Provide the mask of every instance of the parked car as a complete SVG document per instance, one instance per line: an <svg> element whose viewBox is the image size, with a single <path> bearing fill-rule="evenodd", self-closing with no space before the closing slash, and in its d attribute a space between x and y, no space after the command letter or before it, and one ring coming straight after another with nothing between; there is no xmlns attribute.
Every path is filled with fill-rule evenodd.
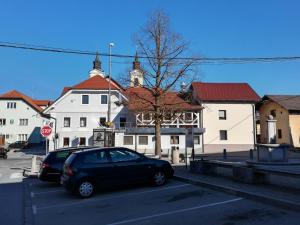
<svg viewBox="0 0 300 225"><path fill-rule="evenodd" d="M39 179L43 181L54 182L60 182L60 176L62 175L64 163L68 156L72 154L73 152L81 150L93 148L94 147L88 146L82 146L80 147L72 147L59 149L48 153L46 157L43 160L40 165L40 170L38 176Z"/></svg>
<svg viewBox="0 0 300 225"><path fill-rule="evenodd" d="M2 147L0 147L0 159L2 156L3 159L7 159L7 151L8 153L7 149L6 149Z"/></svg>
<svg viewBox="0 0 300 225"><path fill-rule="evenodd" d="M96 189L100 187L114 186L120 184L124 184L144 182L151 182L158 186L165 184L167 178L169 178L173 176L174 171L169 162L163 160L153 159L126 148L112 147L114 148L101 148L72 153L65 162L64 167L63 174L61 177L61 183L67 190L80 195L81 197L86 198L92 196Z"/></svg>
<svg viewBox="0 0 300 225"><path fill-rule="evenodd" d="M26 141L16 141L16 142L9 144L8 148L11 149L25 149L29 147L29 143Z"/></svg>

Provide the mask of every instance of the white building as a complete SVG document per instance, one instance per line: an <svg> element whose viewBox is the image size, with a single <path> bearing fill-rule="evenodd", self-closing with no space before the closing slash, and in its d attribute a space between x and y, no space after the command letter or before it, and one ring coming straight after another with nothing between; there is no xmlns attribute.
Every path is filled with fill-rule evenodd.
<svg viewBox="0 0 300 225"><path fill-rule="evenodd" d="M43 125L49 121L47 116L42 113L43 109L47 107L51 102L48 100L35 100L15 90L13 90L4 94L0 95L0 134L1 142L7 144L13 143L17 141L27 141L30 143L41 143L44 139L40 134L40 129Z"/></svg>
<svg viewBox="0 0 300 225"><path fill-rule="evenodd" d="M122 102L126 101L125 90L119 85L112 80L110 85L108 79L101 69L101 64L97 55L92 72L91 70L88 79L71 87L65 87L60 97L48 108L43 112L50 115L55 127L57 135L53 133L50 137L49 148L51 150L58 148L65 147L83 145L111 145L114 143L106 143L114 140L110 137L111 133L99 133L97 138L94 139L94 133L97 128L100 131L109 130L111 129L106 129L108 120L108 105L109 101L108 97L109 91L109 85L111 86L111 122L115 123L116 128L126 122L126 110L123 105Z"/></svg>
<svg viewBox="0 0 300 225"><path fill-rule="evenodd" d="M251 149L253 149L256 142L256 136L255 132L256 128L255 109L255 104L261 99L252 88L247 83L213 83L193 82L190 88L194 101L198 103L203 107L202 114L203 127L207 130L203 136L204 148L204 153L209 153L222 152L224 148L228 151L245 151Z"/></svg>

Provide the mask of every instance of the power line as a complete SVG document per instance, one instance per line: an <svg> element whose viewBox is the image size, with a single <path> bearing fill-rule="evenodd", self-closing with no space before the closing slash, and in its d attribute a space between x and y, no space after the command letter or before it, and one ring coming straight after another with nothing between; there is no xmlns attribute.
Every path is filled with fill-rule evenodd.
<svg viewBox="0 0 300 225"><path fill-rule="evenodd" d="M207 64L235 64L256 63L281 62L292 61L296 61L300 60L300 56L278 56L274 57L176 57L175 60L191 60L198 61L199 65L204 63ZM70 54L85 55L89 55L93 56L97 55L97 54L101 56L108 57L110 53L103 53L95 51L81 50L68 49L62 48L57 48L46 46L33 45L17 43L9 42L0 42L0 47L5 48L10 48L27 50L47 52L60 53ZM113 54L110 56L117 58L134 58L136 55L118 54ZM139 58L142 59L155 59L155 57L151 57L140 55ZM129 62L121 62L126 64ZM164 59L169 59L168 57Z"/></svg>

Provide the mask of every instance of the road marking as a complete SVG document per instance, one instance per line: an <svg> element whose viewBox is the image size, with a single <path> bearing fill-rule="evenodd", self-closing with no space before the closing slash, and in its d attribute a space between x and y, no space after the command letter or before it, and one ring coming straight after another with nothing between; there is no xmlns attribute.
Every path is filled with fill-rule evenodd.
<svg viewBox="0 0 300 225"><path fill-rule="evenodd" d="M103 198L97 199L84 199L80 201L70 203L62 204L50 205L41 207L37 207L37 210L43 210L53 208L61 207L65 207L77 205L94 202L100 201L113 199L120 198L124 197L131 196L139 195L149 193L161 191L173 189L177 189L182 187L191 186L191 184L183 184L181 185L175 185L164 188L161 188L152 190L133 193L121 194L116 196Z"/></svg>
<svg viewBox="0 0 300 225"><path fill-rule="evenodd" d="M32 208L33 214L36 215L37 213L37 209L36 205L33 205Z"/></svg>
<svg viewBox="0 0 300 225"><path fill-rule="evenodd" d="M54 190L50 191L38 192L32 192L33 198L34 196L35 195L39 195L51 193L61 192L65 192L64 188L63 190Z"/></svg>
<svg viewBox="0 0 300 225"><path fill-rule="evenodd" d="M23 177L22 173L12 173L9 178L10 179L18 179Z"/></svg>
<svg viewBox="0 0 300 225"><path fill-rule="evenodd" d="M107 225L116 225L130 223L148 219L150 219L158 217L170 215L184 212L210 207L219 205L226 204L242 200L244 198L236 198L230 200L219 202L207 204L189 208L182 209L166 212L158 214L154 214L149 216L140 217L127 220L120 221L112 223L106 224Z"/></svg>

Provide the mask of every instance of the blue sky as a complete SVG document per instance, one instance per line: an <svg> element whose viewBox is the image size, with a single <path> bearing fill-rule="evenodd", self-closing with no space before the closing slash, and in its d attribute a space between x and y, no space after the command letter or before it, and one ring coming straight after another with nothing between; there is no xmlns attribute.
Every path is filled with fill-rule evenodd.
<svg viewBox="0 0 300 225"><path fill-rule="evenodd" d="M107 52L109 42L115 42L113 53L134 54L136 48L131 38L145 23L150 12L155 9L163 9L170 17L172 29L180 34L188 41L193 52L206 57L248 57L291 56L300 55L300 2L296 0L254 0L250 1L234 0L188 0L184 1L176 0L127 0L93 1L89 0L81 1L60 1L56 0L46 1L33 0L29 1L22 1L0 0L0 41L23 43L64 48ZM54 99L59 96L63 87L73 85L87 78L93 60L93 56L86 56L28 51L21 50L0 48L0 94L15 88L34 98L45 99ZM248 82L260 95L269 94L300 94L300 61L294 62L254 64L201 65L199 79L206 82ZM127 76L126 72L131 64L113 63L113 76ZM102 57L103 70L108 71L108 58Z"/></svg>

